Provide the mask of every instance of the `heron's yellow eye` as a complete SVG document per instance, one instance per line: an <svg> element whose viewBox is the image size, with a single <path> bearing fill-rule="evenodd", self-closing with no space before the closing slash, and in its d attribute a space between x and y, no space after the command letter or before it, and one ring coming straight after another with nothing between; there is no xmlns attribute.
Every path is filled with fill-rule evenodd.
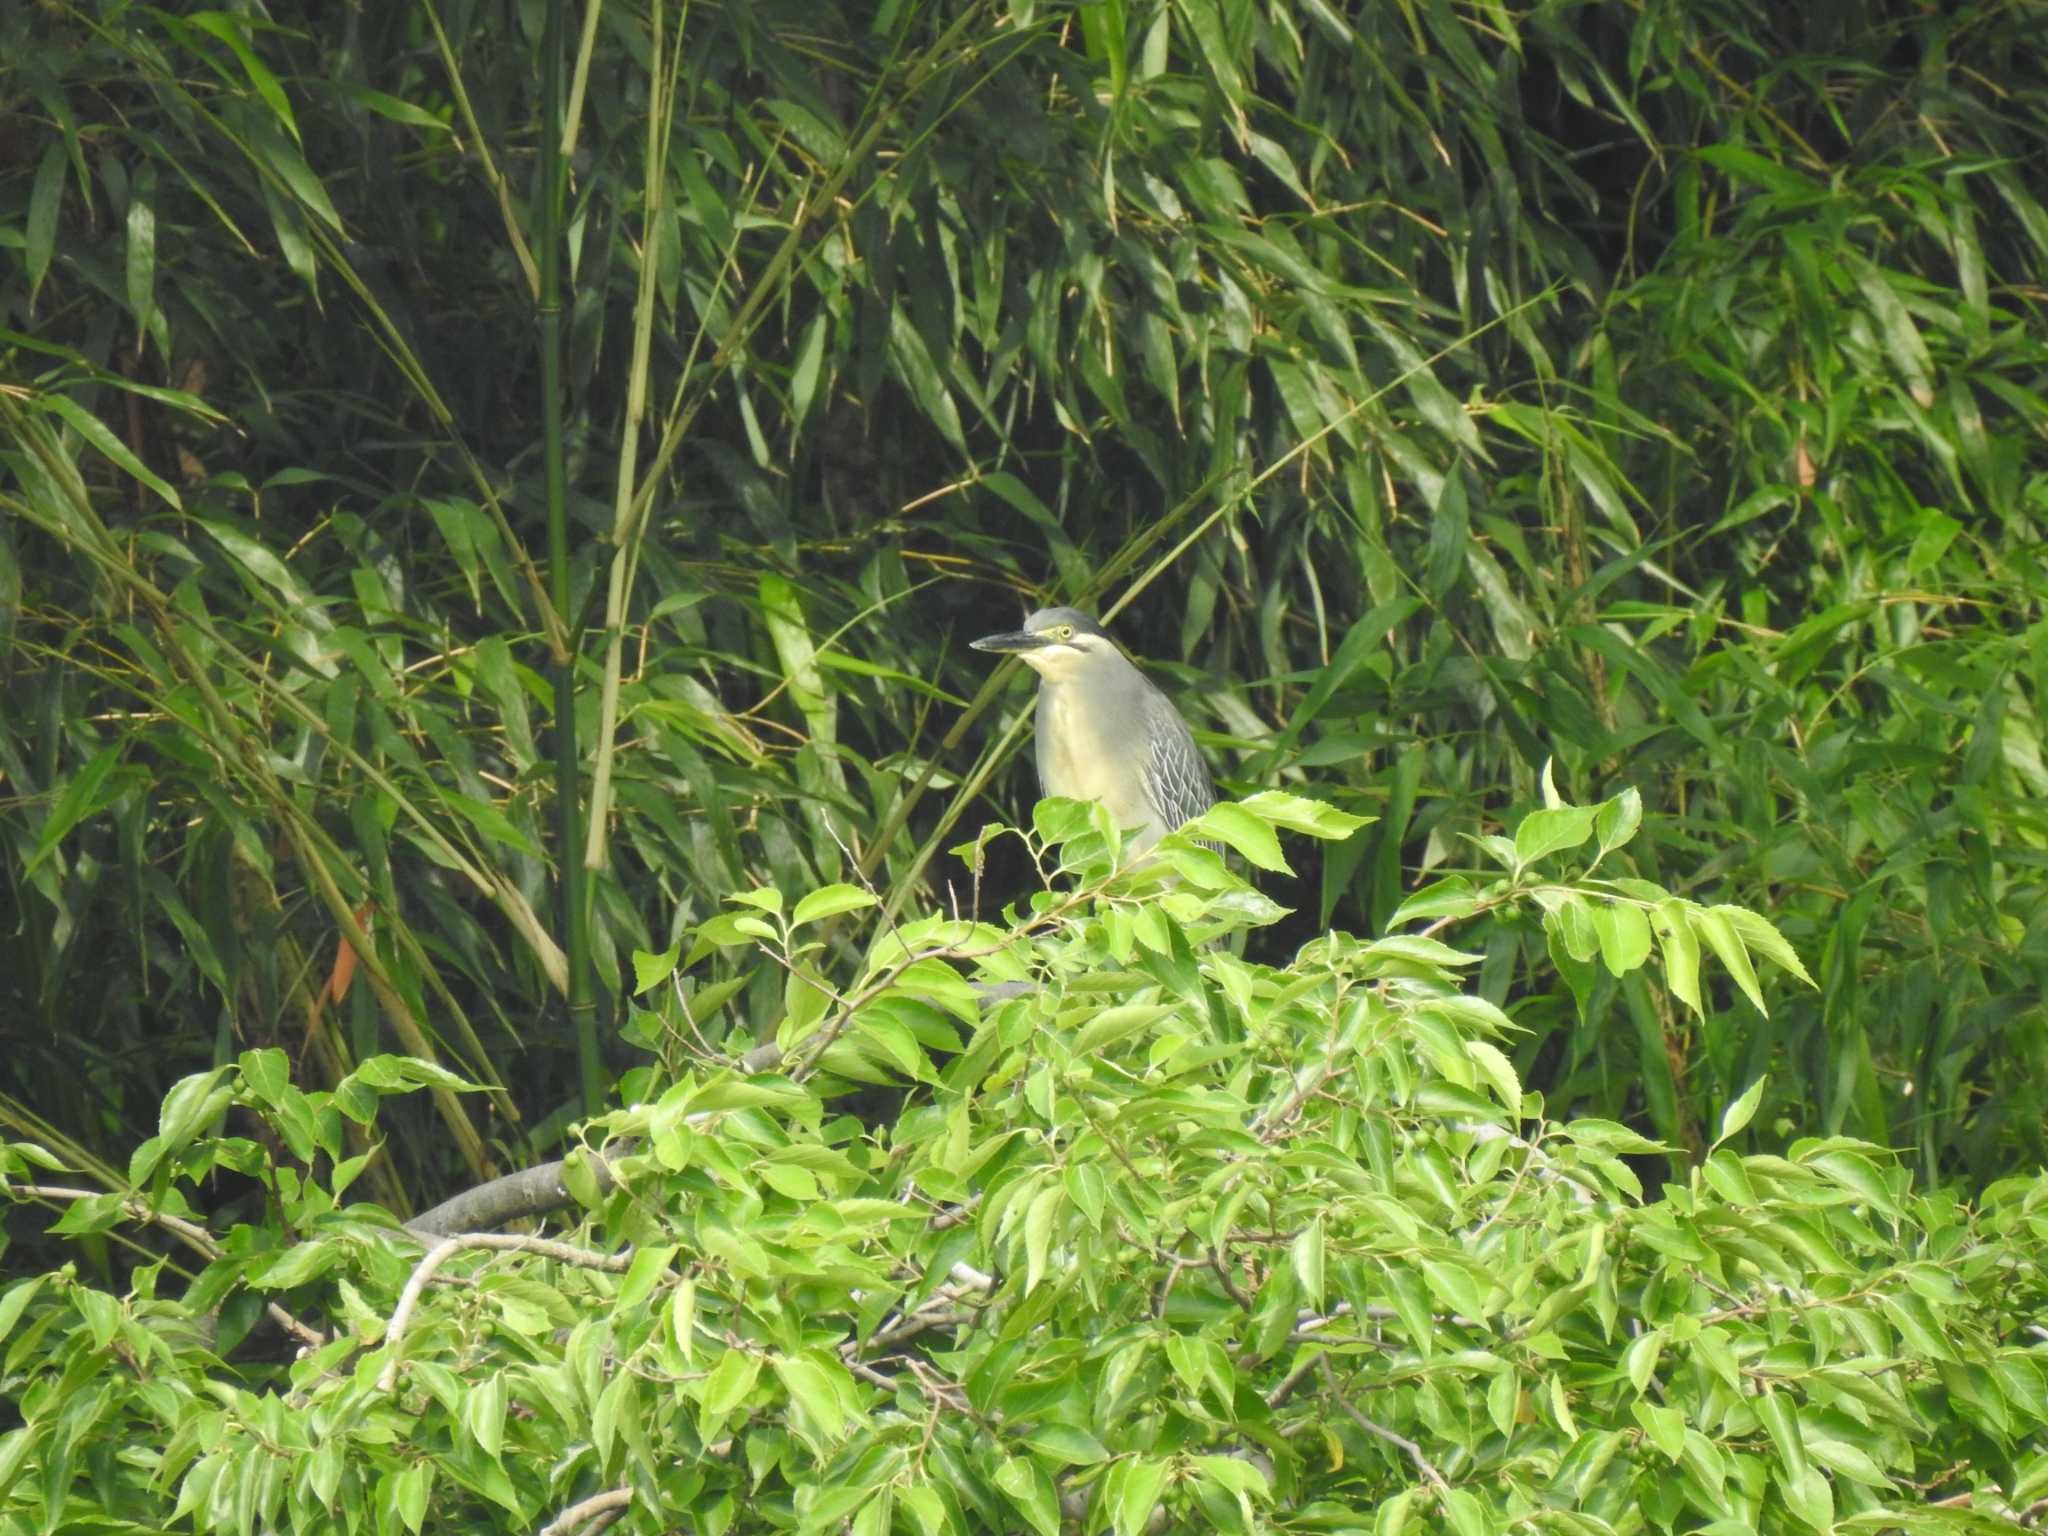
<svg viewBox="0 0 2048 1536"><path fill-rule="evenodd" d="M1064 642L1070 639L1074 633L1072 625L1060 625L1053 633L1057 639Z"/></svg>

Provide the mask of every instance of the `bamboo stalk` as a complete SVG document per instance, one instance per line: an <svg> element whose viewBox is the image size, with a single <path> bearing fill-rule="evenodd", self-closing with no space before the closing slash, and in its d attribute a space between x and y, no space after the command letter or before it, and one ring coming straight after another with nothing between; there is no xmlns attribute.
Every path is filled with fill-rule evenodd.
<svg viewBox="0 0 2048 1536"><path fill-rule="evenodd" d="M540 275L538 308L551 601L566 628L562 649L551 659L557 822L557 925L567 957L567 1004L576 1037L579 1084L585 1112L597 1113L609 1087L597 1036L595 995L591 979L588 894L584 863L575 853L582 843L583 809L580 750L576 732L575 689L580 637L573 615L567 518L561 375L562 249L567 176L563 145L564 0L548 0L543 44L542 133L536 225Z"/></svg>

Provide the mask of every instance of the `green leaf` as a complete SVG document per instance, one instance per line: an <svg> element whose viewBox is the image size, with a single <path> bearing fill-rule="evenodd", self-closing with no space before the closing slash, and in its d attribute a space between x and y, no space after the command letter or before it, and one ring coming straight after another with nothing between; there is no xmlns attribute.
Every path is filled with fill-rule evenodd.
<svg viewBox="0 0 2048 1536"><path fill-rule="evenodd" d="M1219 92L1230 107L1240 139L1244 133L1246 90L1239 68L1240 47L1230 36L1215 0L1178 0L1177 7L1195 37L1199 49ZM1121 1530L1118 1536L1131 1536Z"/></svg>
<svg viewBox="0 0 2048 1536"><path fill-rule="evenodd" d="M40 159L30 196L26 232L26 267L29 285L28 306L32 313L41 286L52 263L65 183L66 161L65 145L54 138L46 146Z"/></svg>
<svg viewBox="0 0 2048 1536"><path fill-rule="evenodd" d="M639 1307L665 1275L678 1249L673 1245L642 1247L636 1251L614 1303L619 1311L629 1311Z"/></svg>
<svg viewBox="0 0 2048 1536"><path fill-rule="evenodd" d="M1765 1427L1779 1456L1784 1480L1788 1482L1802 1477L1807 1472L1807 1462L1802 1442L1802 1434L1792 1407L1791 1395L1766 1388L1752 1399L1759 1418Z"/></svg>
<svg viewBox="0 0 2048 1536"><path fill-rule="evenodd" d="M125 227L125 281L126 295L139 337L151 334L158 321L156 298L156 209L157 175L154 163L145 161L138 169L131 185Z"/></svg>
<svg viewBox="0 0 2048 1536"><path fill-rule="evenodd" d="M98 451L126 473L147 487L173 508L182 511L182 502L173 488L146 466L104 423L62 394L46 394L37 397L37 404L61 417Z"/></svg>
<svg viewBox="0 0 2048 1536"><path fill-rule="evenodd" d="M697 1282L693 1277L685 1276L672 1292L668 1310L670 1333L684 1361L693 1365L696 1357Z"/></svg>
<svg viewBox="0 0 2048 1536"><path fill-rule="evenodd" d="M829 885L810 892L799 899L791 913L790 924L792 928L850 911L861 909L878 904L878 899L873 892L844 883Z"/></svg>
<svg viewBox="0 0 2048 1536"><path fill-rule="evenodd" d="M599 1185L590 1159L578 1150L563 1161L561 1174L563 1186L583 1210L595 1209L602 1201L604 1191Z"/></svg>
<svg viewBox="0 0 2048 1536"><path fill-rule="evenodd" d="M658 956L635 948L631 953L635 979L634 994L640 995L664 983L673 975L681 953L681 940Z"/></svg>
<svg viewBox="0 0 2048 1536"><path fill-rule="evenodd" d="M1748 949L1764 956L1810 986L1815 985L1796 952L1768 919L1743 907L1723 904L1711 909L1722 916Z"/></svg>
<svg viewBox="0 0 2048 1536"><path fill-rule="evenodd" d="M1639 1395L1646 1392L1653 1377L1668 1335L1663 1328L1647 1330L1632 1341L1623 1356L1623 1366L1631 1383Z"/></svg>
<svg viewBox="0 0 2048 1536"><path fill-rule="evenodd" d="M1427 1260L1421 1266L1426 1284L1448 1310L1468 1318L1479 1319L1485 1316L1485 1296L1474 1276L1461 1265L1439 1260Z"/></svg>
<svg viewBox="0 0 2048 1536"><path fill-rule="evenodd" d="M846 1378L843 1367L807 1355L775 1357L773 1369L791 1396L829 1439L837 1440L845 1433L847 1418L842 1402L842 1386L850 1394L852 1381L837 1382L834 1377Z"/></svg>
<svg viewBox="0 0 2048 1536"><path fill-rule="evenodd" d="M702 984L685 995L684 1002L689 1018L701 1026L714 1016L723 1005L752 982L752 973L745 973L719 981Z"/></svg>
<svg viewBox="0 0 2048 1536"><path fill-rule="evenodd" d="M1466 1040L1464 1049L1506 1108L1511 1118L1520 1119L1522 1115L1522 1087L1513 1065L1505 1054L1489 1042L1481 1040Z"/></svg>
<svg viewBox="0 0 2048 1536"><path fill-rule="evenodd" d="M728 1073L693 1088L686 1086L680 1109L685 1116L740 1109L761 1108L793 1109L811 1102L810 1094L801 1086L782 1078L765 1076L748 1078Z"/></svg>
<svg viewBox="0 0 2048 1536"><path fill-rule="evenodd" d="M1063 1173L1063 1179L1072 1202L1082 1213L1091 1227L1100 1228L1107 1200L1106 1181L1100 1168L1090 1161L1073 1161L1068 1164Z"/></svg>
<svg viewBox="0 0 2048 1536"><path fill-rule="evenodd" d="M1026 1212L1024 1226L1027 1265L1024 1288L1027 1295L1041 1282L1048 1264L1055 1218L1066 1194L1060 1183L1048 1184L1036 1194Z"/></svg>
<svg viewBox="0 0 2048 1536"><path fill-rule="evenodd" d="M700 943L720 947L747 946L758 940L777 945L782 937L773 926L761 919L743 914L721 913L706 920L695 928Z"/></svg>
<svg viewBox="0 0 2048 1536"><path fill-rule="evenodd" d="M47 859L78 824L98 814L132 787L134 775L113 776L126 744L118 741L100 749L70 778L38 832L35 846L24 867L24 874L32 872Z"/></svg>
<svg viewBox="0 0 2048 1536"><path fill-rule="evenodd" d="M450 124L432 113L386 93L345 81L329 80L324 84L350 101L392 121L411 127L443 132L450 132Z"/></svg>
<svg viewBox="0 0 2048 1536"><path fill-rule="evenodd" d="M896 1500L909 1511L916 1523L916 1536L946 1536L950 1529L948 1514L945 1502L934 1488L924 1483L897 1483L893 1490Z"/></svg>
<svg viewBox="0 0 2048 1536"><path fill-rule="evenodd" d="M232 558L272 591L298 615L324 628L328 627L309 590L285 562L259 541L218 520L194 518L194 522L219 544Z"/></svg>
<svg viewBox="0 0 2048 1536"><path fill-rule="evenodd" d="M1800 1158L1806 1167L1813 1168L1879 1211L1895 1219L1903 1219L1905 1214L1876 1168L1865 1158L1849 1150L1826 1150Z"/></svg>
<svg viewBox="0 0 2048 1536"><path fill-rule="evenodd" d="M258 118L248 140L258 156L289 190L299 207L308 210L336 236L346 236L346 229L324 186L308 165L294 139L278 132L271 119ZM289 119L277 119L283 127L292 128Z"/></svg>
<svg viewBox="0 0 2048 1536"><path fill-rule="evenodd" d="M27 1306L40 1290L48 1276L37 1276L16 1282L0 1295L0 1338L13 1337L13 1329ZM4 1479L0 1479L0 1489L4 1489Z"/></svg>
<svg viewBox="0 0 2048 1536"><path fill-rule="evenodd" d="M1121 1477L1114 1480L1115 1493L1112 1514L1116 1536L1145 1536L1165 1482L1169 1467L1167 1462L1159 1458L1135 1457L1118 1465Z"/></svg>
<svg viewBox="0 0 2048 1536"><path fill-rule="evenodd" d="M856 1018L853 1029L859 1038L876 1046L882 1058L906 1076L919 1081L930 1082L935 1079L931 1064L916 1036L906 1024L875 1009L869 1009Z"/></svg>
<svg viewBox="0 0 2048 1536"><path fill-rule="evenodd" d="M790 1199L806 1204L816 1201L819 1196L819 1187L816 1179L809 1170L802 1167L769 1163L755 1165L754 1174L772 1189Z"/></svg>
<svg viewBox="0 0 2048 1536"><path fill-rule="evenodd" d="M1495 1536L1498 1528L1488 1517L1486 1508L1475 1494L1465 1488L1453 1488L1442 1496L1443 1508L1454 1536Z"/></svg>
<svg viewBox="0 0 2048 1536"><path fill-rule="evenodd" d="M344 1082L363 1085L381 1092L404 1092L416 1087L426 1087L451 1091L469 1090L475 1086L457 1074L433 1062L414 1057L383 1054L365 1058Z"/></svg>
<svg viewBox="0 0 2048 1536"><path fill-rule="evenodd" d="M762 1362L760 1357L742 1349L727 1349L702 1383L698 1394L703 1412L715 1423L740 1405L752 1391L759 1374Z"/></svg>
<svg viewBox="0 0 2048 1536"><path fill-rule="evenodd" d="M1702 161L1749 181L1785 199L1793 205L1818 202L1826 196L1825 188L1776 160L1737 145L1724 143L1705 146L1695 152Z"/></svg>
<svg viewBox="0 0 2048 1536"><path fill-rule="evenodd" d="M1832 1488L1826 1477L1818 1468L1806 1464L1797 1474L1789 1475L1781 1471L1774 1472L1773 1477L1783 1495L1786 1509L1798 1520L1818 1531L1828 1531L1834 1528L1835 1510Z"/></svg>
<svg viewBox="0 0 2048 1536"><path fill-rule="evenodd" d="M1214 1481L1233 1493L1264 1499L1271 1498L1271 1489L1265 1474L1248 1459L1217 1455L1199 1455L1192 1458L1192 1465L1204 1476Z"/></svg>
<svg viewBox="0 0 2048 1536"><path fill-rule="evenodd" d="M1933 385L1934 365L1925 342L1893 286L1893 277L1848 248L1839 253L1876 319L1894 363L1905 382L1914 403L1925 409L1932 406L1935 398Z"/></svg>
<svg viewBox="0 0 2048 1536"><path fill-rule="evenodd" d="M1598 806L1595 827L1602 855L1631 842L1642 821L1642 801L1640 793L1632 786Z"/></svg>
<svg viewBox="0 0 2048 1536"><path fill-rule="evenodd" d="M1600 953L1600 939L1592 916L1592 905L1575 893L1571 893L1545 914L1545 925L1572 959L1583 962L1590 961Z"/></svg>
<svg viewBox="0 0 2048 1536"><path fill-rule="evenodd" d="M458 812L489 840L518 853L537 858L541 854L527 836L493 803L462 794L450 789L440 788L438 794L442 802Z"/></svg>
<svg viewBox="0 0 2048 1536"><path fill-rule="evenodd" d="M1277 873L1292 873L1281 853L1277 837L1266 820L1246 807L1230 802L1221 802L1181 828L1178 835L1188 840L1221 842L1240 854L1256 867Z"/></svg>
<svg viewBox="0 0 2048 1536"><path fill-rule="evenodd" d="M225 1110L233 1095L221 1083L229 1069L224 1066L181 1078L166 1096L159 1111L158 1134L170 1147L180 1147Z"/></svg>
<svg viewBox="0 0 2048 1536"><path fill-rule="evenodd" d="M1004 471L997 470L983 474L976 484L996 495L1031 522L1038 530L1064 585L1076 592L1085 588L1090 574L1087 564L1060 521L1023 480Z"/></svg>
<svg viewBox="0 0 2048 1536"><path fill-rule="evenodd" d="M1319 1214L1297 1235L1290 1247L1290 1258L1303 1295L1310 1306L1320 1309L1323 1305L1325 1274L1325 1233L1324 1218Z"/></svg>
<svg viewBox="0 0 2048 1536"><path fill-rule="evenodd" d="M1066 1465L1093 1465L1109 1459L1110 1453L1094 1436L1083 1429L1053 1421L1033 1427L1024 1434L1024 1442L1039 1454Z"/></svg>
<svg viewBox="0 0 2048 1536"><path fill-rule="evenodd" d="M1514 840L1516 861L1524 867L1551 853L1580 846L1592 834L1597 812L1587 807L1562 806L1552 809L1540 809L1529 813L1517 828Z"/></svg>
<svg viewBox="0 0 2048 1536"><path fill-rule="evenodd" d="M928 681L897 668L883 665L822 646L815 654L814 659L819 668L856 676L880 679L890 684L893 689L904 689L955 708L966 708L966 701L942 688L935 687Z"/></svg>
<svg viewBox="0 0 2048 1536"><path fill-rule="evenodd" d="M1109 1008L1095 1015L1074 1037L1071 1048L1077 1057L1094 1055L1117 1043L1146 1031L1162 1020L1173 1016L1178 1010L1174 1004L1133 1003Z"/></svg>
<svg viewBox="0 0 2048 1536"><path fill-rule="evenodd" d="M1477 888L1465 876L1453 875L1439 880L1419 890L1402 903L1388 920L1387 927L1392 930L1411 922L1447 917L1469 916L1480 908Z"/></svg>
<svg viewBox="0 0 2048 1536"><path fill-rule="evenodd" d="M1645 1397L1639 1397L1631 1405L1631 1413L1647 1434L1652 1444L1671 1462L1676 1463L1684 1453L1685 1417L1675 1409L1655 1403Z"/></svg>
<svg viewBox="0 0 2048 1536"><path fill-rule="evenodd" d="M816 396L823 364L828 316L821 313L813 318L800 341L790 383L790 414L793 427L800 427L808 415ZM686 155L686 162L694 164Z"/></svg>
<svg viewBox="0 0 2048 1536"><path fill-rule="evenodd" d="M1696 1015L1704 1015L1698 984L1700 953L1692 922L1692 915L1697 909L1690 903L1672 899L1661 903L1654 909L1653 920L1666 973L1666 983L1672 994L1691 1008Z"/></svg>
<svg viewBox="0 0 2048 1536"><path fill-rule="evenodd" d="M335 1268L343 1260L330 1244L316 1242L303 1242L275 1252L251 1264L245 1274L250 1284L261 1289L282 1290L306 1284Z"/></svg>
<svg viewBox="0 0 2048 1536"><path fill-rule="evenodd" d="M183 17L186 22L211 34L227 45L235 55L259 97L279 122L296 141L300 134L287 97L273 73L249 45L246 36L249 24L245 17L217 11L196 11Z"/></svg>
<svg viewBox="0 0 2048 1536"><path fill-rule="evenodd" d="M1727 909L1718 908L1694 909L1689 913L1692 929L1705 939L1759 1013L1768 1014L1755 973L1744 945L1727 913Z"/></svg>
<svg viewBox="0 0 2048 1536"><path fill-rule="evenodd" d="M1758 1196L1742 1160L1733 1153L1718 1147L1699 1166L1699 1172L1710 1189L1731 1206L1746 1207L1758 1204Z"/></svg>
<svg viewBox="0 0 2048 1536"><path fill-rule="evenodd" d="M471 1436L486 1455L495 1459L500 1453L508 1407L508 1380L503 1372L492 1372L471 1386L464 1399L463 1422Z"/></svg>
<svg viewBox="0 0 2048 1536"><path fill-rule="evenodd" d="M1058 1499L1050 1478L1042 1468L1027 1460L1012 1458L1002 1461L993 1478L996 1488L1009 1498L1039 1536L1061 1536L1061 1520Z"/></svg>
<svg viewBox="0 0 2048 1536"><path fill-rule="evenodd" d="M1718 1132L1713 1145L1717 1147L1742 1131L1751 1121L1759 1105L1768 1081L1768 1074L1760 1076L1737 1098L1729 1104L1722 1115Z"/></svg>
<svg viewBox="0 0 2048 1536"><path fill-rule="evenodd" d="M1236 803L1269 823L1324 840L1339 840L1376 821L1375 817L1353 815L1325 802L1274 790L1266 790L1254 794Z"/></svg>
<svg viewBox="0 0 2048 1536"><path fill-rule="evenodd" d="M926 419L955 451L966 457L969 452L959 411L944 374L931 357L923 336L902 304L890 307L889 351L903 380Z"/></svg>
<svg viewBox="0 0 2048 1536"><path fill-rule="evenodd" d="M784 1017L777 1029L776 1043L786 1052L808 1039L827 1014L832 1001L829 991L808 965L791 966L784 979Z"/></svg>
<svg viewBox="0 0 2048 1536"><path fill-rule="evenodd" d="M1598 938L1601 957L1610 973L1616 976L1625 975L1640 967L1648 958L1652 941L1650 921L1642 908L1631 902L1617 900L1591 904L1588 909L1588 917Z"/></svg>
<svg viewBox="0 0 2048 1536"><path fill-rule="evenodd" d="M1388 635L1421 608L1420 598L1406 597L1377 605L1351 626L1326 665L1318 669L1300 703L1293 709L1286 726L1265 757L1263 766L1269 772L1288 756L1310 724L1322 718L1332 697L1385 645ZM1302 829L1316 835L1310 826Z"/></svg>
<svg viewBox="0 0 2048 1536"><path fill-rule="evenodd" d="M948 961L936 956L926 956L912 962L894 979L891 990L935 1003L953 1012L964 1021L971 1021L978 1016L979 999L974 987Z"/></svg>

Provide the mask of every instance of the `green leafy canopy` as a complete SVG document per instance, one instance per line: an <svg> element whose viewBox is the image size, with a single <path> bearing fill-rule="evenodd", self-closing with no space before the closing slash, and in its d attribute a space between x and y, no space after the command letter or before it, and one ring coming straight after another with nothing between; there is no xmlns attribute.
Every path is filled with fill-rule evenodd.
<svg viewBox="0 0 2048 1536"><path fill-rule="evenodd" d="M119 1296L64 1270L0 1291L23 1424L0 1436L0 1529L191 1527L237 1533L529 1528L612 1509L633 1529L966 1536L977 1531L1504 1532L1536 1521L1575 1530L1934 1528L1969 1501L1990 1516L2037 1495L2047 1477L2048 1382L2025 1326L2043 1299L2031 1250L2048 1181L2002 1183L1974 1209L1917 1188L1885 1150L1841 1137L1798 1138L1781 1157L1716 1148L1651 1199L1639 1172L1664 1149L1606 1120L1553 1121L1507 1059L1515 1024L1470 990L1477 957L1439 938L1494 901L1558 914L1613 899L1605 881L1557 862L1601 829L1601 859L1636 832L1628 806L1588 807L1581 839L1524 828L1503 881L1458 898L1472 913L1407 918L1377 941L1327 933L1280 970L1239 957L1235 938L1277 914L1193 835L1355 832L1326 806L1274 793L1228 808L1131 866L1089 806L1049 806L1054 835L1024 834L1057 882L995 923L928 915L870 927L863 967L758 1070L709 1056L596 1122L560 1178L584 1208L559 1235L409 1233L346 1196L343 1122L374 1123L379 1097L440 1079L394 1060L331 1093L296 1089L273 1051L179 1086L123 1197L66 1200L35 1147L7 1150L12 1195L66 1203L66 1240L155 1228L191 1251L143 1266ZM865 905L843 888L790 899L762 888L736 902L753 927L706 923L712 946L747 945L778 967L800 965L809 925ZM195 1203L231 1171L263 1183L273 1216L215 1238ZM1730 952L1771 963L1783 950L1768 922L1727 918ZM870 1129L841 1108L850 1084L887 1085L901 1106ZM1753 1093L1723 1118L1724 1142L1756 1107Z"/></svg>

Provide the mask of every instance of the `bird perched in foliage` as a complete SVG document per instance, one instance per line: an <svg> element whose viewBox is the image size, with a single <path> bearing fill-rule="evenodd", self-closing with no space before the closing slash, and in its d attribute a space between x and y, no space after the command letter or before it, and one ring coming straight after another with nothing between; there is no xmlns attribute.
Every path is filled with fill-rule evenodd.
<svg viewBox="0 0 2048 1536"><path fill-rule="evenodd" d="M1101 801L1119 828L1137 833L1135 851L1141 852L1215 803L1211 777L1187 724L1168 698L1141 673L1099 622L1075 608L1055 607L1031 613L1021 630L991 635L970 642L976 650L1016 655L1041 676L1035 753L1042 795Z"/></svg>

